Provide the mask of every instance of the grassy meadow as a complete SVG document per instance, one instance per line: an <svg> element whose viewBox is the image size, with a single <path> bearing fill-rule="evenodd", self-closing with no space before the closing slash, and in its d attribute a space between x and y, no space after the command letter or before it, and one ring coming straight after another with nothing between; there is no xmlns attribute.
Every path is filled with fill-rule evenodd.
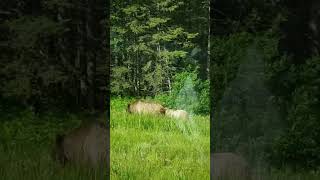
<svg viewBox="0 0 320 180"><path fill-rule="evenodd" d="M107 174L107 170L92 170L85 167L76 167L68 164L64 169L55 161L51 157L52 148L54 143L56 134L67 132L79 126L83 117L82 115L78 115L58 113L47 113L40 116L42 117L35 116L31 111L9 110L5 111L6 108L0 109L0 179L3 180L60 180L86 180L90 179L95 180L106 179Z"/></svg>
<svg viewBox="0 0 320 180"><path fill-rule="evenodd" d="M128 114L126 111L127 104L131 101L127 99L115 98L111 100L111 175L111 179L209 179L210 175L210 137L209 116L194 116L191 121L185 122L168 118L164 116L146 115Z"/></svg>
<svg viewBox="0 0 320 180"><path fill-rule="evenodd" d="M111 179L196 179L209 179L209 116L196 116L188 123L164 117L131 115L125 112L127 104L130 100L126 99L113 99L111 102ZM0 111L0 180L41 180L45 179L52 180L95 180L106 179L107 173L106 169L100 170L91 170L85 167L66 166L64 169L51 159L51 152L54 140L56 134L65 132L66 133L74 128L78 127L85 116L79 114L47 113L40 116L35 116L32 112L24 110L17 110L7 109L2 107ZM255 180L320 180L320 171L308 172L294 172L287 170L255 170L256 177Z"/></svg>

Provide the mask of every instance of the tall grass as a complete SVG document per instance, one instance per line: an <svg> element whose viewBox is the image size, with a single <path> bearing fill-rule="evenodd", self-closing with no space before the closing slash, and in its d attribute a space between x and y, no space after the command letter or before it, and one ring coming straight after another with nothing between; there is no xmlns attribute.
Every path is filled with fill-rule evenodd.
<svg viewBox="0 0 320 180"><path fill-rule="evenodd" d="M256 173L254 176L254 180L319 180L320 178L320 172L318 171L299 172L294 172L288 169L284 169L280 170L272 169L268 170L264 169L257 172Z"/></svg>
<svg viewBox="0 0 320 180"><path fill-rule="evenodd" d="M125 112L126 106L130 99L112 99L111 105L111 179L209 179L209 164L210 160L209 155L209 116L196 116L188 123L163 117L149 116L130 115ZM57 113L47 113L38 118L31 111L15 111L10 114L6 111L5 115L0 109L0 179L7 180L71 180L106 179L107 175L107 169L100 169L94 170L87 167L81 167L69 165L63 168L57 162L53 161L50 155L53 145L55 135L59 133L66 133L80 125L81 120L86 118L81 115ZM261 168L254 168L255 180L320 180L320 171L306 172L293 172L289 170L268 170Z"/></svg>
<svg viewBox="0 0 320 180"><path fill-rule="evenodd" d="M210 134L209 117L196 116L189 122L185 122L168 118L163 116L128 114L125 110L129 100L116 98L111 101L111 179L209 179L210 175L210 152L209 139Z"/></svg>
<svg viewBox="0 0 320 180"><path fill-rule="evenodd" d="M106 179L107 173L107 169L100 169L94 170L87 167L80 167L68 164L66 167L61 167L60 164L52 159L51 154L54 143L54 138L57 133L66 133L76 127L81 123L81 115L66 114L60 113L47 113L39 117L35 116L31 111L16 111L11 114L5 113L7 114L0 113L0 180L42 180L46 179L51 180L71 180Z"/></svg>

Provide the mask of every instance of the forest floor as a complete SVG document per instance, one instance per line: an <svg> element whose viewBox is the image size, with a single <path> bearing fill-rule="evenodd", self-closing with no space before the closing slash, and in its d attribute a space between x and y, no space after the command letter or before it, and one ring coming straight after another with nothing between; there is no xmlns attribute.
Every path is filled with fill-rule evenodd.
<svg viewBox="0 0 320 180"><path fill-rule="evenodd" d="M164 116L128 114L126 108L129 101L124 99L116 98L111 101L111 179L209 179L210 175L210 135L209 116L194 116L190 122L186 122L179 120L175 120Z"/></svg>

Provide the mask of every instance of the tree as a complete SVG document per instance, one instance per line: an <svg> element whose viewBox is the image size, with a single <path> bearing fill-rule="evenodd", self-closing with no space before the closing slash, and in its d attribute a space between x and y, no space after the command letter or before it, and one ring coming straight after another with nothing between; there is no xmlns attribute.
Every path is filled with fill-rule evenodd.
<svg viewBox="0 0 320 180"><path fill-rule="evenodd" d="M113 51L114 62L112 64L112 92L115 94L125 94L141 96L153 96L158 93L172 90L172 76L181 68L192 63L191 50L196 46L192 41L197 35L197 33L189 33L183 28L176 24L172 19L174 13L184 4L180 1L158 0L147 2L137 1L129 5L118 3L114 3L112 17L112 36L111 43Z"/></svg>
<svg viewBox="0 0 320 180"><path fill-rule="evenodd" d="M46 0L44 1L10 1L8 8L0 12L10 12L5 16L0 16L6 21L1 21L1 29L6 32L2 39L2 46L4 50L0 56L2 68L0 72L1 81L4 82L0 89L1 95L4 98L14 100L21 102L26 106L30 106L37 111L55 107L74 109L80 110L82 108L94 110L105 110L105 98L100 97L106 93L107 71L108 67L105 63L110 60L106 55L106 48L101 46L108 37L105 31L106 19L106 5L104 1L82 2L69 0L67 1Z"/></svg>

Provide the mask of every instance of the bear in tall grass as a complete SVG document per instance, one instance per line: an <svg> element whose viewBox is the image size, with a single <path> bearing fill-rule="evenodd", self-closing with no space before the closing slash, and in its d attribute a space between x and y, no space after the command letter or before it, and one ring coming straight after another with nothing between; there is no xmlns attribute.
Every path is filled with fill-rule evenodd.
<svg viewBox="0 0 320 180"><path fill-rule="evenodd" d="M240 156L233 153L211 153L211 176L213 179L222 180L250 180L252 179L248 164L244 158Z"/></svg>
<svg viewBox="0 0 320 180"><path fill-rule="evenodd" d="M165 109L161 104L152 102L149 102L141 100L138 100L132 103L128 104L127 108L127 112L131 113L144 114L165 114Z"/></svg>
<svg viewBox="0 0 320 180"><path fill-rule="evenodd" d="M92 167L105 166L109 167L109 158L108 154L110 145L107 139L109 135L108 130L104 124L97 121L86 123L82 123L80 127L74 130L66 135L57 135L55 147L53 153L54 158L64 165L71 162L71 163L83 165L88 165Z"/></svg>
<svg viewBox="0 0 320 180"><path fill-rule="evenodd" d="M189 117L188 113L184 110L177 110L169 109L165 109L165 115L169 117L177 119L188 120L189 118Z"/></svg>

